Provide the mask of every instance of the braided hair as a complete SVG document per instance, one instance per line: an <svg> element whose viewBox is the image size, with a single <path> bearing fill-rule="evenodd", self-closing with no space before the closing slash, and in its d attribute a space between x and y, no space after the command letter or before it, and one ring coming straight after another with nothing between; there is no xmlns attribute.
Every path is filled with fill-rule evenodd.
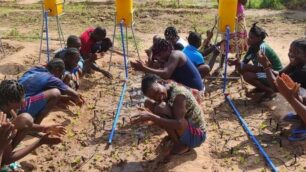
<svg viewBox="0 0 306 172"><path fill-rule="evenodd" d="M3 80L0 84L0 107L5 106L12 102L14 103L16 102L20 102L24 97L25 91L22 85L20 84L15 80Z"/></svg>
<svg viewBox="0 0 306 172"><path fill-rule="evenodd" d="M168 39L172 39L178 37L178 34L176 28L172 26L168 27L167 27L164 33L165 38Z"/></svg>
<svg viewBox="0 0 306 172"><path fill-rule="evenodd" d="M306 53L306 38L300 38L292 42L292 45L300 49L305 53Z"/></svg>
<svg viewBox="0 0 306 172"><path fill-rule="evenodd" d="M255 36L261 38L262 42L268 35L264 29L260 27L257 26L257 23L259 22L255 22L255 24L254 22L250 30L250 33L254 34Z"/></svg>
<svg viewBox="0 0 306 172"><path fill-rule="evenodd" d="M156 83L157 83L158 79L159 80L161 79L156 75L152 74L148 74L144 76L142 80L141 87L141 91L142 89L143 94L147 94L148 90L150 90L151 89L153 84Z"/></svg>
<svg viewBox="0 0 306 172"><path fill-rule="evenodd" d="M171 50L173 50L172 44L167 41L168 40L162 39L158 39L153 45L152 50L153 54L156 54L160 52Z"/></svg>

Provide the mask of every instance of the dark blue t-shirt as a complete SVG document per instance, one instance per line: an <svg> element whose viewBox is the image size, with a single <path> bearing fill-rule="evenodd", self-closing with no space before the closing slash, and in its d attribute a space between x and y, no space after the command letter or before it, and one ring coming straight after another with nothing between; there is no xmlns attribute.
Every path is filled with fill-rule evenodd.
<svg viewBox="0 0 306 172"><path fill-rule="evenodd" d="M25 96L27 97L35 95L52 88L56 88L60 90L62 93L68 89L68 86L61 80L53 75L44 67L34 67L29 70L23 74L23 76L17 81L24 87L25 91Z"/></svg>
<svg viewBox="0 0 306 172"><path fill-rule="evenodd" d="M186 62L183 66L179 67L176 68L173 73L171 77L171 79L186 86L190 88L193 88L198 90L201 91L204 89L204 85L202 81L201 76L198 70L191 61L188 57L186 57L187 61Z"/></svg>

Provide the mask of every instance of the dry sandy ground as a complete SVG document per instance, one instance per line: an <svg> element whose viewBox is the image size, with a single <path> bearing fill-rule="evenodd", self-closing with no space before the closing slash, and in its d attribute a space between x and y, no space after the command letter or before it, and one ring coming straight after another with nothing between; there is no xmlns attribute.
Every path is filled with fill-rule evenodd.
<svg viewBox="0 0 306 172"><path fill-rule="evenodd" d="M135 102L143 97L139 96L130 99L130 94L134 94L139 85L141 74L129 70L130 78L129 86L125 101L119 122L117 133L112 146L108 148L106 144L113 117L113 112L116 108L122 84L120 80L123 76L122 55L114 54L115 67L111 70L115 79L110 81L98 74L82 79L80 93L84 95L87 103L83 108L72 107L69 111L64 112L60 111L52 112L43 123L48 124L62 124L66 126L68 132L62 144L52 147L43 146L30 155L21 160L23 167L26 171L123 171L127 172L142 171L211 171L268 171L263 159L244 132L223 97L220 90L222 83L218 81L207 83L208 92L202 105L208 125L208 139L202 146L185 155L173 157L169 163L164 163L162 154L168 146L163 140L165 133L153 127L143 126L131 126L128 118L137 112ZM305 142L295 143L290 143L287 138L291 124L283 124L276 128L278 117L291 109L281 96L268 103L256 104L244 96L244 85L239 81L229 83L229 91L235 103L253 132L257 136L267 152L281 171L306 171ZM267 41L276 51L284 64L288 63L287 53L291 41L304 35L306 18L303 12L295 12L256 10L251 10L247 13L249 17L248 25L257 20L268 30L269 34ZM39 41L19 41L8 39L4 39L7 56L3 57L1 53L0 70L0 78L8 78L15 79L34 64L38 64ZM167 24L173 24L183 14L169 13L169 9L160 9L154 6L149 9L144 9L138 17L136 32L141 50L141 58L145 59L144 49L150 46L152 35L161 34ZM76 19L71 18L62 20L65 34L78 34L87 27L86 23L79 24L77 28L71 26L69 22ZM0 25L0 30L6 31L10 29L13 20L10 16L21 14L12 12ZM178 22L178 26L184 38L192 27L186 28L183 23ZM108 54L104 59L97 61L104 69L108 67ZM131 45L130 61L137 58L136 53ZM24 32L41 25L29 23L29 27L25 26ZM27 145L33 142L35 138L29 137L20 147ZM59 48L58 42L52 41L51 50ZM120 50L119 40L116 39L116 49ZM108 32L112 33L112 25L107 25ZM105 22L111 23L111 19L107 18ZM177 9L183 11L187 11L190 9ZM44 54L42 60L46 60ZM172 21L167 23L166 19ZM51 34L56 35L53 30Z"/></svg>

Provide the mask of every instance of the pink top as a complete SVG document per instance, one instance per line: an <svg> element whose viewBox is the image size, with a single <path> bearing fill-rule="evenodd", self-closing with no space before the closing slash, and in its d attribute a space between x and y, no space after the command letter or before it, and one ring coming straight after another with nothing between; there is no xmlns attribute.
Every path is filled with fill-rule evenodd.
<svg viewBox="0 0 306 172"><path fill-rule="evenodd" d="M244 8L243 4L242 4L238 2L237 11L237 16L241 16L239 15L244 14L245 9Z"/></svg>

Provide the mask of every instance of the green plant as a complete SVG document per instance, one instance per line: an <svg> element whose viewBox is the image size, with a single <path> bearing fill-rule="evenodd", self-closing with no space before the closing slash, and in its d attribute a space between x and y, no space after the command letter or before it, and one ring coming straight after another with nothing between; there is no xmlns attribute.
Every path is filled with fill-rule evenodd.
<svg viewBox="0 0 306 172"><path fill-rule="evenodd" d="M259 9L263 8L276 9L283 9L284 7L284 0L249 0L248 4L247 5L248 8L252 8Z"/></svg>

